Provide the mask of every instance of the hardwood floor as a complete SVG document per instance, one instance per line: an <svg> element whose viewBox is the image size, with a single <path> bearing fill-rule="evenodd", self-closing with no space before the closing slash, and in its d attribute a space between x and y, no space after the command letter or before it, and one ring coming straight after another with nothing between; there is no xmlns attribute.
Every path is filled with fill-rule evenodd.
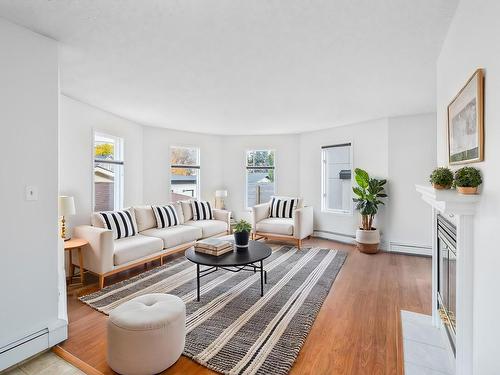
<svg viewBox="0 0 500 375"><path fill-rule="evenodd" d="M292 369L291 374L327 374L331 375L344 374L402 374L399 310L403 309L427 314L431 313L431 262L430 258L384 253L369 255L359 253L353 246L320 239L312 239L304 242L304 246L312 245L347 250L349 254L320 311L309 335ZM97 284L68 290L69 338L60 347L65 351L103 374L114 374L106 363L106 316L81 303L76 297L80 294L86 294L95 289ZM174 366L167 370L163 374L213 374L215 373L182 356ZM137 269L131 270L109 278L109 283L127 278L145 270L142 266ZM88 282L96 282L98 280L87 277Z"/></svg>

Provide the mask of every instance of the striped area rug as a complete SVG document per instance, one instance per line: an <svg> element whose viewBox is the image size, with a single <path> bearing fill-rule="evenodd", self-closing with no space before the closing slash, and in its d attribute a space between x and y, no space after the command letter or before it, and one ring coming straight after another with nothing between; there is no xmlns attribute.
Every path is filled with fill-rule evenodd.
<svg viewBox="0 0 500 375"><path fill-rule="evenodd" d="M186 328L186 343L184 355L211 369L224 374L288 374L310 330L319 310L346 258L346 252L329 249L315 248L299 250L292 247L284 246L275 251L264 263L268 278L264 296L260 298L260 274L246 271L235 273L222 270L201 278L201 302L196 302L196 266L183 257L130 279L107 287L98 292L79 298L83 302L106 314L121 304L137 296L149 293L167 293L179 296L186 304L187 313Z"/></svg>

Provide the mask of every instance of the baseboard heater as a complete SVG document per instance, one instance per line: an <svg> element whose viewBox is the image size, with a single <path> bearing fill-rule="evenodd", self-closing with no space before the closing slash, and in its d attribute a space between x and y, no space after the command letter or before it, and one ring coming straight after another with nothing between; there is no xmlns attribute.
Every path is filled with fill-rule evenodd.
<svg viewBox="0 0 500 375"><path fill-rule="evenodd" d="M432 248L428 246L424 246L415 244L407 244L392 242L390 242L390 250L391 252L407 254L425 256L429 257L432 256Z"/></svg>
<svg viewBox="0 0 500 375"><path fill-rule="evenodd" d="M355 242L355 237L356 236L347 234L330 231L324 230L319 230L315 229L314 234L316 237L328 239L351 244Z"/></svg>
<svg viewBox="0 0 500 375"><path fill-rule="evenodd" d="M47 327L45 329L38 331L4 346L0 348L0 371L10 367L40 352L49 348L49 331Z"/></svg>

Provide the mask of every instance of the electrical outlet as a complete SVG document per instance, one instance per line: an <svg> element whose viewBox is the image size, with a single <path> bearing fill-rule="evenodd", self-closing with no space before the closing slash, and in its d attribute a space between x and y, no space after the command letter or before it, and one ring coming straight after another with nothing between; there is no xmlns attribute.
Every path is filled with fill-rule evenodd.
<svg viewBox="0 0 500 375"><path fill-rule="evenodd" d="M38 199L38 188L35 186L26 186L26 192L25 190L26 200L29 201L37 201Z"/></svg>

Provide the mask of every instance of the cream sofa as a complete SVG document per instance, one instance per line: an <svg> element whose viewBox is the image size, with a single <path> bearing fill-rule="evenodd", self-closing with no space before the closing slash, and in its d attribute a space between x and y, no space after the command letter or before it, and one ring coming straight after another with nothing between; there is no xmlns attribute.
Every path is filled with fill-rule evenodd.
<svg viewBox="0 0 500 375"><path fill-rule="evenodd" d="M138 233L134 236L114 240L112 231L105 228L99 214L94 212L91 219L91 225L76 226L73 231L74 237L83 238L89 242L89 246L83 251L84 269L89 271L99 276L99 287L102 288L106 277L124 270L158 259L162 265L164 256L187 249L193 245L195 241L202 238L213 237L228 234L230 227L230 212L225 210L213 209L214 220L206 220L194 221L190 202L174 202L180 224L175 226L161 229L157 228L156 220L151 206L142 206L132 207L133 215L137 225ZM77 253L73 252L70 259L74 265L79 266Z"/></svg>
<svg viewBox="0 0 500 375"><path fill-rule="evenodd" d="M252 238L256 240L264 238L291 241L295 242L300 251L303 239L309 237L313 234L313 207L308 206L304 207L302 199L299 199L296 210L295 208L292 218L278 218L270 217L270 202L257 205L252 208ZM286 199L288 197L280 197Z"/></svg>

